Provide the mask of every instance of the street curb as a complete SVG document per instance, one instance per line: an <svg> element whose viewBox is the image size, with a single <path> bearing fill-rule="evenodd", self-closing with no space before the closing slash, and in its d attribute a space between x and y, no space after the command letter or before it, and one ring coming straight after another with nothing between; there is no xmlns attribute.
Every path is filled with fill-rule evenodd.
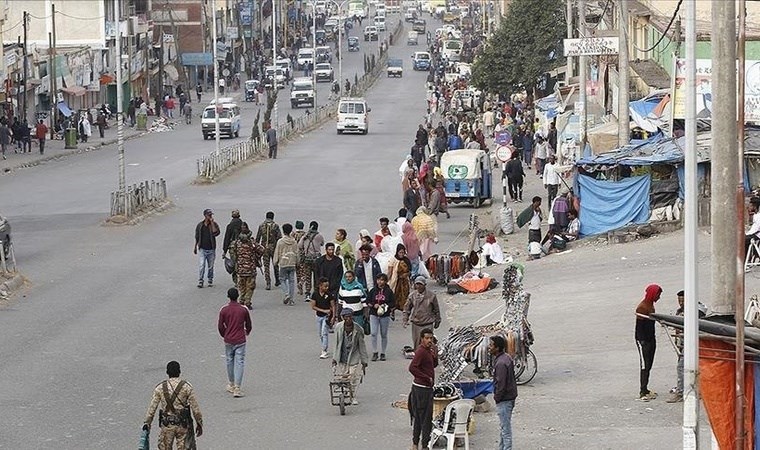
<svg viewBox="0 0 760 450"><path fill-rule="evenodd" d="M137 225L151 217L158 215L173 208L175 205L171 200L167 199L142 211L133 217L128 219L122 216L113 216L109 217L102 222L102 226L116 227L123 226L132 226Z"/></svg>
<svg viewBox="0 0 760 450"><path fill-rule="evenodd" d="M222 181L222 179L246 166L269 159L269 158L263 155L257 155L256 157L245 160L231 166L223 172L212 178L202 176L198 176L189 184L194 185L212 185ZM283 146L284 148L288 141L283 142Z"/></svg>
<svg viewBox="0 0 760 450"><path fill-rule="evenodd" d="M79 148L57 154L45 156L34 160L11 167L4 168L1 174L7 174L19 169L30 168L44 163L50 161L61 159L78 154L94 152L103 148L104 147L117 143L119 139L116 138L102 141L97 145L90 146L83 148ZM147 131L124 136L125 141L141 137L150 133Z"/></svg>

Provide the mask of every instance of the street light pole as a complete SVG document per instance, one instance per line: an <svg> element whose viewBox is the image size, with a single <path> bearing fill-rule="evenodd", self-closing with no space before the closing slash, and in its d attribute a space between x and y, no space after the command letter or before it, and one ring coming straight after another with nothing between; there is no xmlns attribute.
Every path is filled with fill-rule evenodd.
<svg viewBox="0 0 760 450"><path fill-rule="evenodd" d="M272 6L272 62L276 68L277 52L277 39L276 16L276 8L273 1ZM277 102L275 99L273 110L273 121L275 130L278 124L278 107ZM278 88L276 78L276 69L273 75L273 80L272 85L275 92ZM272 123L269 124L272 126ZM316 91L316 85L315 88Z"/></svg>
<svg viewBox="0 0 760 450"><path fill-rule="evenodd" d="M342 47L342 32L344 24L340 24L341 20L342 10L348 0L345 0L339 3L334 0L331 1L338 9L338 20L339 24L338 42L338 52L339 74L339 84L343 82L342 71L342 58L343 54Z"/></svg>
<svg viewBox="0 0 760 450"><path fill-rule="evenodd" d="M117 21L116 42L118 66L116 71L117 117L117 141L119 178L118 182L119 194L119 208L122 213L126 215L126 184L123 130L123 107L122 66L123 68L121 37L121 21L122 17L121 0L115 0L115 6Z"/></svg>
<svg viewBox="0 0 760 450"><path fill-rule="evenodd" d="M215 117L215 153L219 155L220 149L220 132L219 113L220 115L219 106L219 66L217 58L217 9L216 0L212 0L212 37L213 53L214 75L214 101L215 109L214 107Z"/></svg>
<svg viewBox="0 0 760 450"><path fill-rule="evenodd" d="M311 5L312 7L313 30L312 31L312 62L315 63L316 51L316 0L314 0ZM316 113L317 107L317 87L316 74L314 70L314 64L312 64L312 79L314 95L314 109Z"/></svg>

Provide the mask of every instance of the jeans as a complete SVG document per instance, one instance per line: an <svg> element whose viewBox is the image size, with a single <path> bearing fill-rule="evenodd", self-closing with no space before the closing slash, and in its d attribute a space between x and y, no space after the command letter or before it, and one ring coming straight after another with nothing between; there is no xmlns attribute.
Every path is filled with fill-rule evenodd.
<svg viewBox="0 0 760 450"><path fill-rule="evenodd" d="M497 414L500 421L500 441L498 450L512 450L512 432L511 419L515 401L513 400L509 400L496 403Z"/></svg>
<svg viewBox="0 0 760 450"><path fill-rule="evenodd" d="M244 370L246 343L236 344L238 345L225 344L226 363L228 380L232 385L240 387L241 386Z"/></svg>
<svg viewBox="0 0 760 450"><path fill-rule="evenodd" d="M328 348L328 330L329 332L328 316L317 316L316 318L318 330L318 334L319 334L322 351L327 352Z"/></svg>
<svg viewBox="0 0 760 450"><path fill-rule="evenodd" d="M383 317L379 317L375 315L370 315L371 340L372 350L373 353L377 353L377 336L379 331L381 338L381 353L385 355L388 342L388 330L390 322L390 316Z"/></svg>
<svg viewBox="0 0 760 450"><path fill-rule="evenodd" d="M279 272L281 284L281 288L286 298L292 300L295 294L296 276L296 267L280 267Z"/></svg>
<svg viewBox="0 0 760 450"><path fill-rule="evenodd" d="M208 270L207 278L209 282L212 282L214 277L214 270L215 250L198 249L199 263L199 282L202 282L204 277L204 272L207 266Z"/></svg>

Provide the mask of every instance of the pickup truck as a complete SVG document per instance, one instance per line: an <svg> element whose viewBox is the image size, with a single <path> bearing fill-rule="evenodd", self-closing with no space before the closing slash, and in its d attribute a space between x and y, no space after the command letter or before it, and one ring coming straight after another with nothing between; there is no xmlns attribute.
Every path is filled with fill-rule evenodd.
<svg viewBox="0 0 760 450"><path fill-rule="evenodd" d="M401 59L393 58L389 58L387 64L387 77L403 77L403 63Z"/></svg>

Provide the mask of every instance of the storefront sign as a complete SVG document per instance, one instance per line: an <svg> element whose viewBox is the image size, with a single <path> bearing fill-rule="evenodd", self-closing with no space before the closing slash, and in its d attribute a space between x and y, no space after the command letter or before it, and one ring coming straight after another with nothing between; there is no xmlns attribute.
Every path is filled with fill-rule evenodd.
<svg viewBox="0 0 760 450"><path fill-rule="evenodd" d="M181 59L182 65L189 66L208 66L213 64L213 57L212 53L205 52L207 53L181 53Z"/></svg>
<svg viewBox="0 0 760 450"><path fill-rule="evenodd" d="M619 54L619 37L606 37L604 38L590 38L564 39L564 56L577 56L604 55Z"/></svg>

